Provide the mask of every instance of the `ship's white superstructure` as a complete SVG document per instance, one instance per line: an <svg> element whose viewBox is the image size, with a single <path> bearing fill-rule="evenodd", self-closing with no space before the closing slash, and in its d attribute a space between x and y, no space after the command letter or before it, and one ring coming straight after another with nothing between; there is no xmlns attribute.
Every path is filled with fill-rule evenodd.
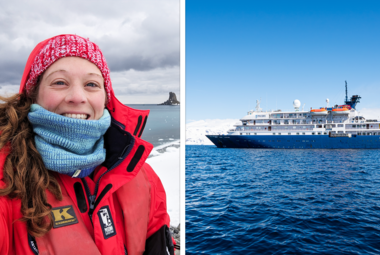
<svg viewBox="0 0 380 255"><path fill-rule="evenodd" d="M256 110L252 110L235 125L235 128L228 131L228 135L317 135L334 135L338 134L372 135L380 135L380 124L378 120L366 120L363 116L359 116L358 111L345 105L328 108L329 107L307 111L299 111L300 104L299 100L295 100L293 104L295 111L262 111L260 107L259 101L257 101Z"/></svg>

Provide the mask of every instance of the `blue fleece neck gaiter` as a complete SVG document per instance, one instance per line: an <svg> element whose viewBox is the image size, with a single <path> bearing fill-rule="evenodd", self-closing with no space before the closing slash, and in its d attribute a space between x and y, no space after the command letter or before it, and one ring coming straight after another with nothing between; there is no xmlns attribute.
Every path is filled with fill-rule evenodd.
<svg viewBox="0 0 380 255"><path fill-rule="evenodd" d="M86 120L70 118L56 114L45 109L37 104L32 104L28 116L28 118L32 125L35 133L35 142L37 150L41 155L44 163L47 169L74 177L82 178L92 173L97 166L104 162L106 153L104 146L104 141L103 136L110 126L111 118L109 112L105 109L102 117L98 120Z"/></svg>

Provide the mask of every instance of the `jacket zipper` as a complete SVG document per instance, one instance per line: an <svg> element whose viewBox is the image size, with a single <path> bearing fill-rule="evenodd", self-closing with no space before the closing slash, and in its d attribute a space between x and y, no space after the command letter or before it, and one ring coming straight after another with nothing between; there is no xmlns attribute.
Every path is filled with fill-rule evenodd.
<svg viewBox="0 0 380 255"><path fill-rule="evenodd" d="M101 179L104 175L116 167L123 161L127 154L127 150L130 145L129 143L123 150L121 154L118 158L118 160L114 165L101 175L96 183L94 192L93 196L91 193L86 180L84 179L86 178L82 178L82 182L83 182L88 200L90 208L88 213L91 221L92 223L92 217L95 207L96 200L96 196L98 191L98 187Z"/></svg>
<svg viewBox="0 0 380 255"><path fill-rule="evenodd" d="M84 179L86 178L81 178L83 185L84 183L85 190L89 205L89 216L92 224L92 215L94 207L95 202L95 198L96 196L91 194L91 193L86 180Z"/></svg>

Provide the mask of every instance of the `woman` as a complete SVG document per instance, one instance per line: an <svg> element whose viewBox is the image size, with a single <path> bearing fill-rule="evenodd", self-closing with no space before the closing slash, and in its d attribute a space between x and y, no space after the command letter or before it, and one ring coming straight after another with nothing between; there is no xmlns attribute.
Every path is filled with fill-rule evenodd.
<svg viewBox="0 0 380 255"><path fill-rule="evenodd" d="M169 230L169 217L166 210L166 197L164 189L159 179L152 169L145 161L152 149L152 145L140 139L149 111L134 110L120 103L116 98L112 89L109 71L103 55L98 46L86 39L75 35L59 35L39 43L30 55L25 68L20 87L19 94L8 98L0 97L3 102L0 107L0 254L173 254L173 245Z"/></svg>

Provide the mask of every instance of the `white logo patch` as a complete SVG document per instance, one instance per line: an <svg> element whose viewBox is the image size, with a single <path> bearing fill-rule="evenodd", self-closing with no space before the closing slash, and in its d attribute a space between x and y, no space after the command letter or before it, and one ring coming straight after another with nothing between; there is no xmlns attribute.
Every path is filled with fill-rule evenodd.
<svg viewBox="0 0 380 255"><path fill-rule="evenodd" d="M113 220L111 216L109 207L107 206L105 206L100 209L99 208L98 215L100 223L103 233L105 239L107 239L112 236L116 235L116 231L114 225Z"/></svg>

